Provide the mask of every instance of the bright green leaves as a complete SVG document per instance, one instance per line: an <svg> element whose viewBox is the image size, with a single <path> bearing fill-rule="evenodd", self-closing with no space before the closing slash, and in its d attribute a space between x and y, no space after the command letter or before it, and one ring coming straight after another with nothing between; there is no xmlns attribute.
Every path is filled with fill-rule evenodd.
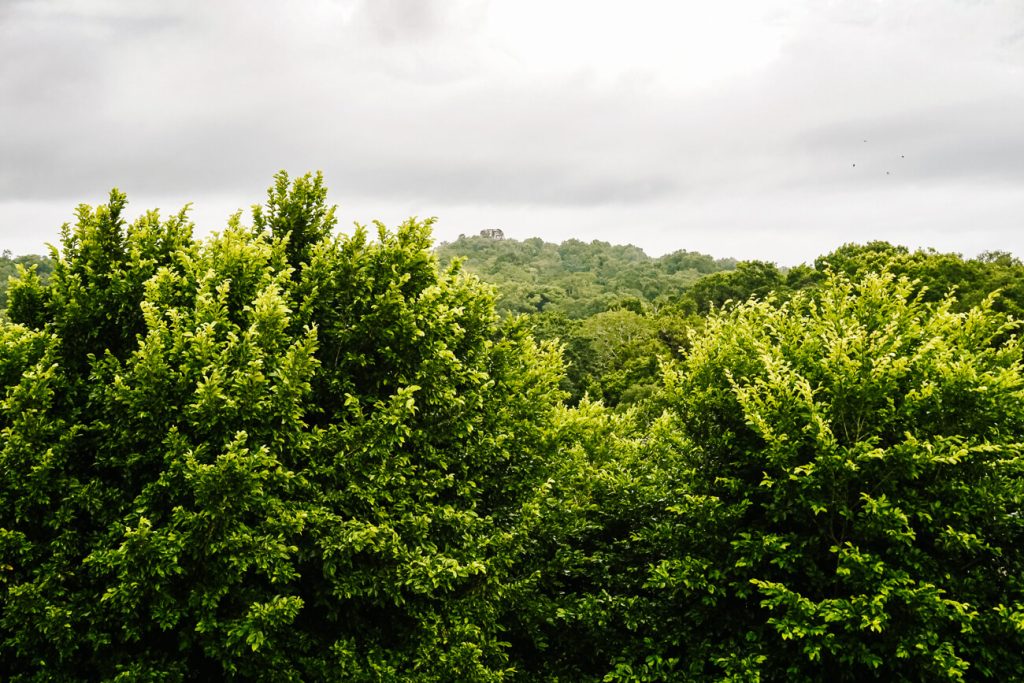
<svg viewBox="0 0 1024 683"><path fill-rule="evenodd" d="M828 277L800 271L814 285L787 300L742 303L715 313L682 343L683 320L631 295L582 323L548 318L552 338L568 329L573 353L603 368L596 389L619 404L614 412L586 399L567 409L558 347L533 342L524 320L498 317L492 289L454 267L441 271L431 253L430 220L337 235L321 177L278 175L251 228L235 215L223 232L195 242L185 211L163 221L154 211L127 225L122 194L97 209L81 208L48 281L28 270L11 283L9 321L0 322L0 678L15 680L736 680L1011 680L1024 665L1023 380L1018 324L996 313L995 297L967 310L892 276ZM767 264L751 263L711 282L762 296L783 277ZM604 247L572 242L564 252L567 286L588 286L587 261Z"/></svg>
<svg viewBox="0 0 1024 683"><path fill-rule="evenodd" d="M689 638L692 651L709 660L725 641L737 652L757 653L763 678L812 679L817 666L838 667L852 677L870 677L878 670L901 679L961 679L968 670L999 677L1019 666L1023 643L993 648L1000 627L994 617L997 606L1018 602L1023 569L1020 483L1023 385L1016 324L993 312L990 301L961 314L947 301L926 304L908 281L869 275L856 284L837 277L781 306L751 302L711 318L685 359L667 370L665 404L689 443L680 447L680 456L692 466L688 495L706 495L714 514L705 515L692 508L679 520L698 527L675 532L682 545L652 570L650 587L679 586L669 579L690 565L725 568L717 586L753 635L737 641L737 622L724 614L702 613ZM709 589L690 579L670 592L679 609L689 609Z"/></svg>
<svg viewBox="0 0 1024 683"><path fill-rule="evenodd" d="M336 224L335 207L326 205L326 190L321 173L307 174L296 179L290 184L287 172L281 171L275 175L274 184L268 191L267 206L253 205L254 229L269 232L272 236L285 242L288 262L297 272L303 263L308 263L314 245L331 236Z"/></svg>
<svg viewBox="0 0 1024 683"><path fill-rule="evenodd" d="M127 201L123 194L114 189L107 204L95 208L79 206L75 228L65 225L62 233L63 253L52 252L54 271L46 287L34 276L28 273L24 280L12 282L9 316L12 320L38 327L49 326L60 339L65 360L80 366L88 362L88 355L100 356L108 350L119 359L132 351L136 336L145 329L139 308L145 283L161 266L178 267L192 256L192 226L187 217L187 208L163 222L154 210L144 214L129 226L122 217Z"/></svg>
<svg viewBox="0 0 1024 683"><path fill-rule="evenodd" d="M587 662L565 658L548 670L570 678L713 680L947 680L1012 678L1023 664L1024 641L1015 626L1024 573L1020 436L1023 432L1021 352L1014 322L994 312L991 300L961 313L951 301L926 302L913 283L886 276L864 276L857 284L835 276L785 302L748 302L711 315L679 360L663 363L664 389L653 403L665 412L647 423L631 443L619 442L611 462L593 442L581 441L591 458L574 461L588 479L556 503L557 519L573 531L534 590L553 597L548 622L573 628L574 642L535 626L546 612L540 601L533 604L533 642L539 651L579 649L597 655ZM622 474L613 483L614 496L568 516L613 466ZM673 669L651 674L650 657L675 663ZM627 500L638 516L618 505Z"/></svg>

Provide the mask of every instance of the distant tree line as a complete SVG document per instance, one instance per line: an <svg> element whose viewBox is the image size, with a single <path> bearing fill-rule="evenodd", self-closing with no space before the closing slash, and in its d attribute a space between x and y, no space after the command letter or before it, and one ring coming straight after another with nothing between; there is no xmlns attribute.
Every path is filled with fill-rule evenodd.
<svg viewBox="0 0 1024 683"><path fill-rule="evenodd" d="M975 258L927 250L913 250L887 243L847 244L809 264L784 269L771 262L722 259L682 250L654 259L636 247L570 240L558 245L537 239L497 241L479 237L461 237L454 242L438 245L436 252L443 263L461 258L464 268L497 287L499 313L525 315L537 338L560 342L567 366L562 385L574 403L586 395L612 406L630 406L650 396L660 383L659 358L680 357L692 333L699 333L709 312L756 299L781 304L801 290L819 288L831 274L841 274L856 282L871 273L886 273L909 279L927 301L938 301L953 293L957 310L968 310L997 290L996 310L1024 318L1024 264L1006 252L986 252Z"/></svg>
<svg viewBox="0 0 1024 683"><path fill-rule="evenodd" d="M584 242L572 239L559 244L548 243L538 238L522 240L496 240L481 236L461 237L453 242L438 244L436 252L443 266L456 258L464 259L467 270L498 286L498 312L527 314L546 313L580 318L621 306L638 306L640 301L658 305L671 302L703 275L733 268L736 263L734 259L718 259L696 252L680 251L658 258L651 258L635 246L612 245L601 241Z"/></svg>

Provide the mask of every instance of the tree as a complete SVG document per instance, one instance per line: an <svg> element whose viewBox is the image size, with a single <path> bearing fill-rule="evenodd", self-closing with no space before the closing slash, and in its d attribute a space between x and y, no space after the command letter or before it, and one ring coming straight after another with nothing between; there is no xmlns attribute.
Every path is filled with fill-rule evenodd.
<svg viewBox="0 0 1024 683"><path fill-rule="evenodd" d="M653 430L661 435L666 470L684 473L656 521L631 533L636 542L662 548L638 594L652 596L664 608L647 613L648 648L636 648L626 661L637 669L645 652L677 657L689 678L745 680L1007 680L1024 670L1024 484L1021 436L1024 432L1024 382L1018 324L993 310L993 296L966 312L955 312L953 299L926 303L912 281L870 274L855 284L834 275L817 291L800 293L784 306L752 301L710 318L703 336L666 375L665 418Z"/></svg>
<svg viewBox="0 0 1024 683"><path fill-rule="evenodd" d="M992 293L998 291L1002 294L993 304L996 310L1012 314L1019 318L1024 314L1024 267L1019 260L1005 252L984 252L974 259L966 259L956 253L940 253L930 249L920 249L912 252L906 248L875 240L864 245L846 244L829 254L816 259L817 278L806 278L809 284L819 281L825 272L842 273L854 280L872 273L886 272L915 281L927 300L938 301L953 291L957 294L954 306L957 310L966 310L977 305Z"/></svg>
<svg viewBox="0 0 1024 683"><path fill-rule="evenodd" d="M711 309L722 307L726 302L741 303L752 297L762 299L780 289L784 282L783 276L774 264L761 261L744 261L737 264L735 270L718 272L707 275L696 281L686 292L686 297L694 303L695 309L699 314L707 314Z"/></svg>
<svg viewBox="0 0 1024 683"><path fill-rule="evenodd" d="M501 631L502 607L536 493L554 466L545 425L560 399L558 353L536 346L520 324L500 322L490 289L452 268L440 272L430 250L430 224L410 220L393 232L378 224L375 242L361 226L348 236L332 236L333 216L318 175L292 181L280 173L252 228L235 216L223 232L198 243L184 211L164 221L153 211L129 225L122 219L126 198L115 190L105 206L80 208L76 227L66 228L49 283L27 273L11 287L10 322L0 323L0 673L3 680L499 680L510 672L509 655Z"/></svg>
<svg viewBox="0 0 1024 683"><path fill-rule="evenodd" d="M664 551L635 534L664 517L665 494L677 478L646 444L650 435L631 411L613 412L585 399L577 408L557 411L550 424L562 444L568 444L547 486L538 492L536 507L544 513L535 515L521 556L523 565L532 568L510 593L506 632L512 645L519 681L597 681L619 679L638 681L664 681L678 678L679 657L649 642L648 634L661 628L666 612L660 598L642 588L650 566L658 560L657 551Z"/></svg>
<svg viewBox="0 0 1024 683"><path fill-rule="evenodd" d="M28 271L34 270L41 279L46 280L52 270L52 265L48 257L35 255L13 256L10 251L5 250L0 256L0 312L7 308L7 289L10 278L15 276L22 277L21 269Z"/></svg>
<svg viewBox="0 0 1024 683"><path fill-rule="evenodd" d="M605 400L609 405L635 402L652 393L658 384L659 370L659 356L667 356L672 352L659 337L659 319L627 309L617 309L596 314L584 320L579 331L579 338L585 341L589 352L584 360L586 373L592 378L593 398Z"/></svg>

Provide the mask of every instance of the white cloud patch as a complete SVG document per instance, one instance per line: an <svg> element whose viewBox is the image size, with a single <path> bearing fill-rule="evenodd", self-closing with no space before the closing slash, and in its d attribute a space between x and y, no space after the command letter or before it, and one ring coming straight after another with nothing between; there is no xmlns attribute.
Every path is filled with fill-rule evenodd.
<svg viewBox="0 0 1024 683"><path fill-rule="evenodd" d="M218 229L231 209L259 201L274 171L323 169L336 199L354 219L401 218L404 212L440 216L439 238L495 226L521 237L601 239L636 243L654 253L682 248L792 264L845 242L882 238L973 253L978 246L1024 252L1019 226L1024 165L1024 4L1007 1L798 2L735 0L720 3L604 2L351 0L183 2L72 0L23 0L0 5L0 198L0 242L21 252L56 236L55 216L68 216L79 201L101 202L112 185L124 188L139 211L152 202L169 209L192 200L202 229Z"/></svg>

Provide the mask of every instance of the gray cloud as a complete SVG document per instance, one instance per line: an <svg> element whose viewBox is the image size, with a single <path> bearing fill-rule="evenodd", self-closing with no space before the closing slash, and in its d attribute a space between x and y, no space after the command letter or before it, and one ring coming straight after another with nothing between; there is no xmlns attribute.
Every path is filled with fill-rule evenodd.
<svg viewBox="0 0 1024 683"><path fill-rule="evenodd" d="M974 5L944 0L933 3L785 2L737 4L735 26L716 15L697 20L744 50L747 31L764 44L746 56L729 54L698 33L672 41L672 25L686 30L686 14L668 15L662 3L639 2L617 25L612 5L588 5L584 15L528 3L389 0L315 0L292 4L243 0L126 3L100 0L43 0L0 3L0 202L0 240L49 231L48 223L27 228L34 205L45 222L80 201L100 201L112 185L164 204L207 198L218 207L258 202L274 170L323 169L339 200L371 211L362 220L407 209L423 215L452 215L452 229L469 230L473 221L541 234L631 240L655 251L694 247L710 234L730 249L760 248L760 257L789 261L796 248L817 249L887 233L926 243L929 235L955 236L955 224L977 235L981 213L995 247L1024 252L1013 214L1023 209L1024 134L1018 122L1024 119L1024 6L1005 0ZM630 214L643 217L626 234L617 230ZM699 61L706 53L731 64ZM865 204L889 209L865 214ZM720 78L694 78L720 69Z"/></svg>
<svg viewBox="0 0 1024 683"><path fill-rule="evenodd" d="M877 116L839 122L808 131L798 138L803 156L832 166L820 178L829 184L870 185L897 180L905 182L942 184L955 183L1018 186L1024 181L1024 130L1013 122L1024 120L1024 92L995 100L905 110L888 116Z"/></svg>
<svg viewBox="0 0 1024 683"><path fill-rule="evenodd" d="M367 28L372 37L384 44L412 43L417 44L426 43L477 29L483 20L486 12L486 2L469 2L465 0L362 0L356 4L350 24L356 34Z"/></svg>

